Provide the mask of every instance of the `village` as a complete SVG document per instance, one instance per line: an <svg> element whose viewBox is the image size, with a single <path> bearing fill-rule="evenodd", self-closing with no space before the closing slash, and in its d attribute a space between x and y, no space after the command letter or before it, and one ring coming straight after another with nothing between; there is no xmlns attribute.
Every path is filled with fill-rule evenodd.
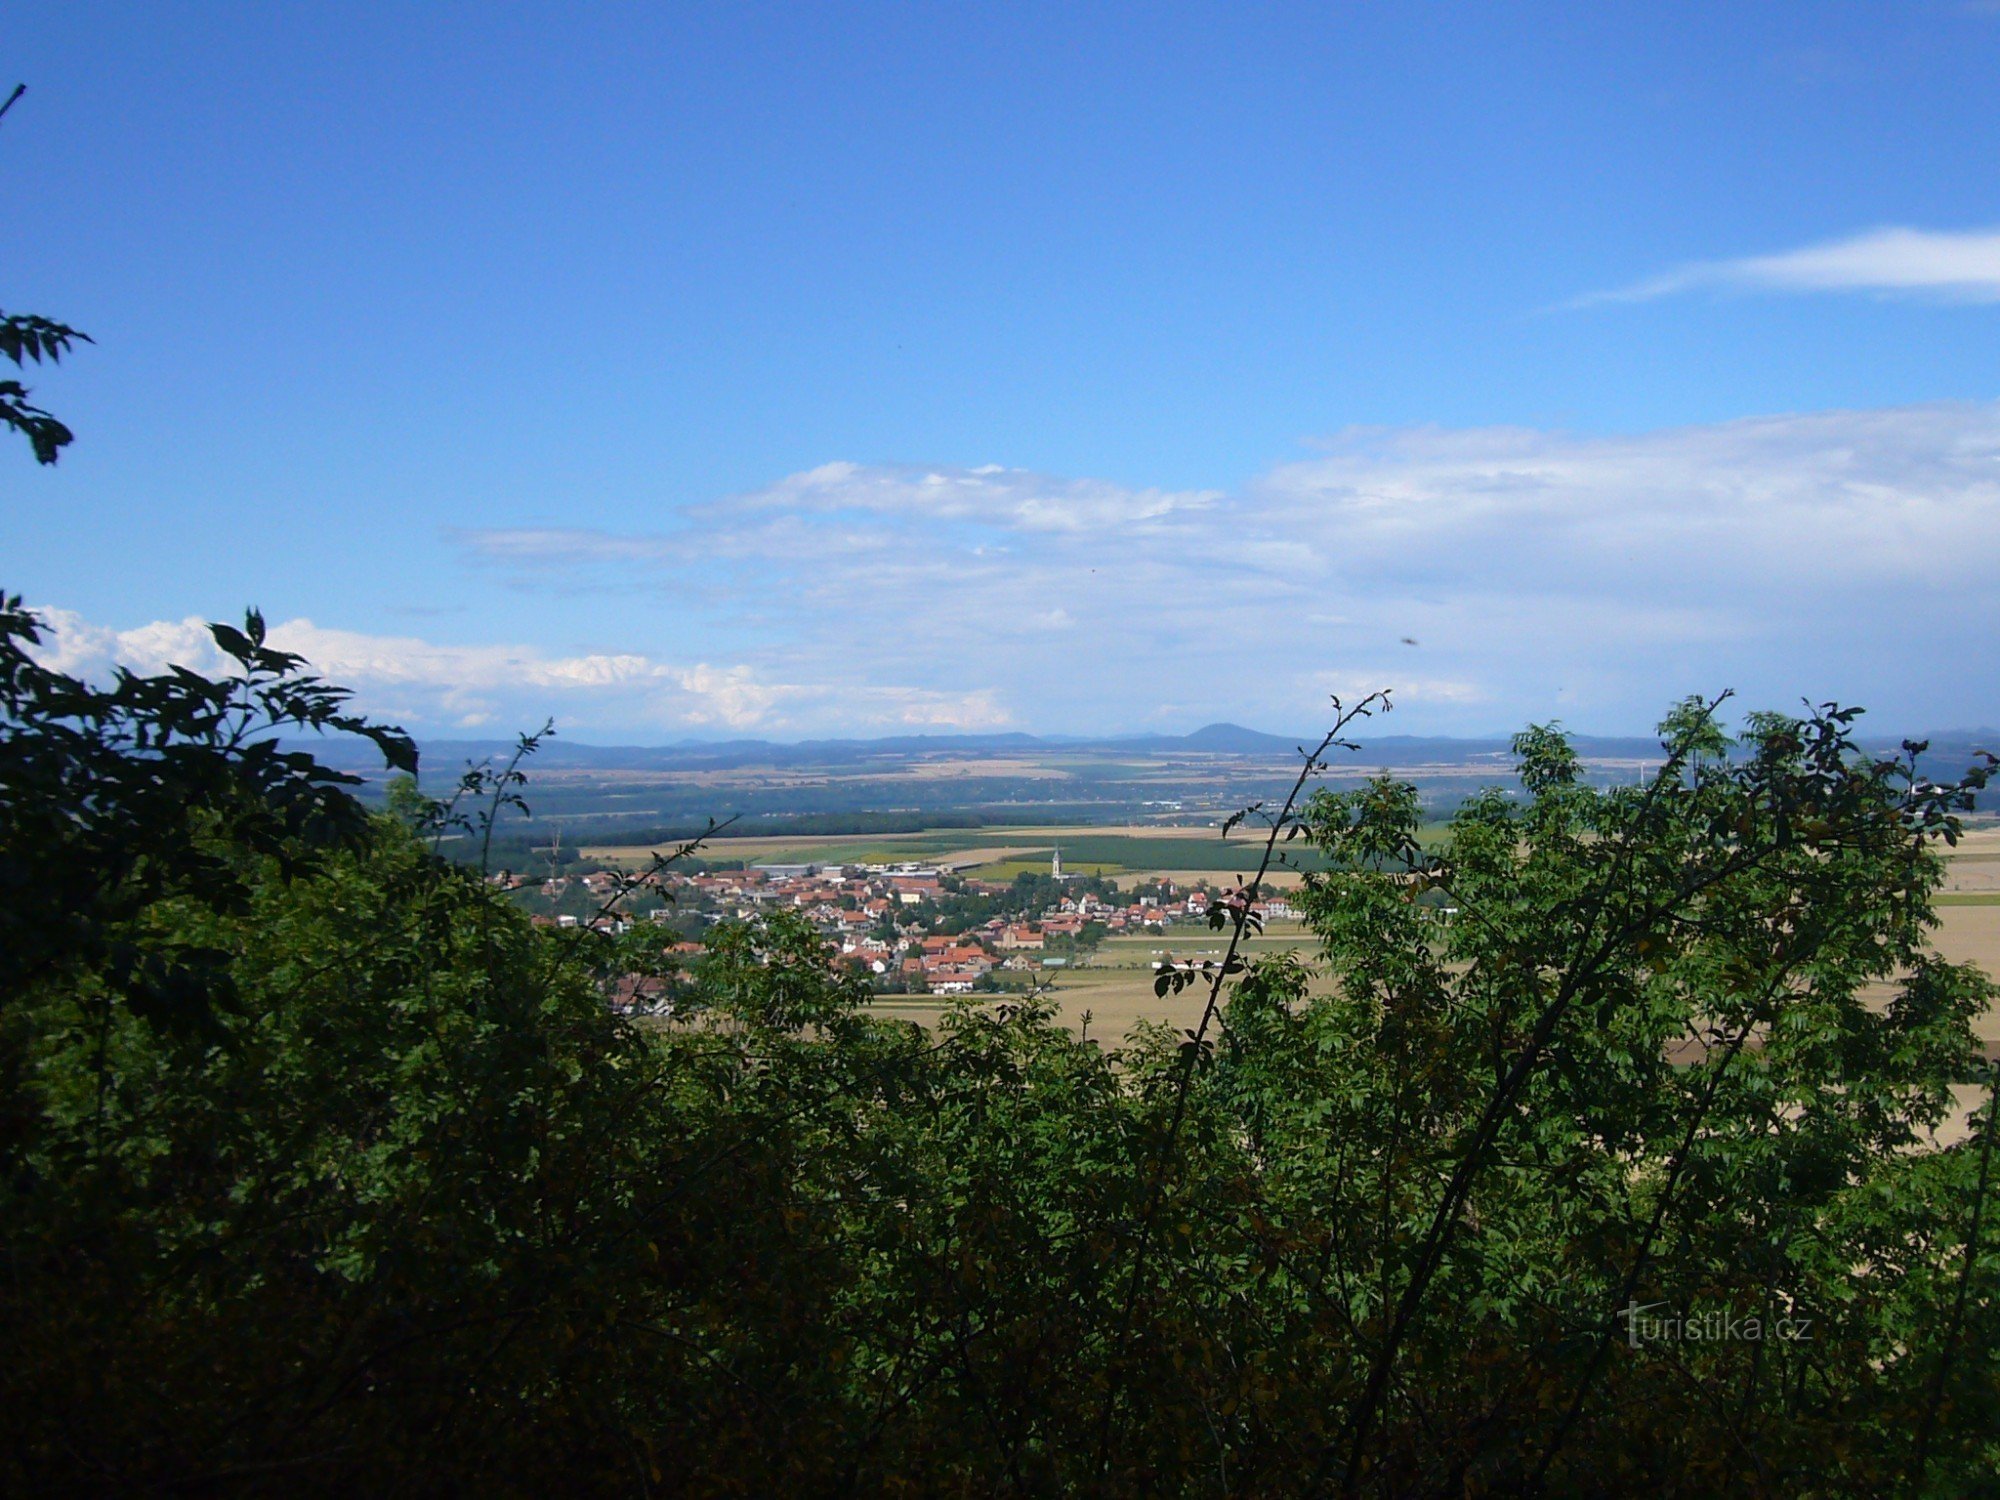
<svg viewBox="0 0 2000 1500"><path fill-rule="evenodd" d="M829 963L856 973L880 994L959 995L1029 987L1037 972L1082 964L1106 936L1143 933L1162 935L1177 925L1207 926L1212 907L1242 900L1236 889L1157 876L1136 879L1128 891L1103 874L1065 873L1057 850L1046 873L1025 870L1010 881L982 879L923 864L774 864L694 870L666 867L634 875L607 868L538 880L505 871L491 879L529 905L535 925L555 929L584 929L619 938L652 924L669 928L664 945L684 967L704 952L700 932L718 921L752 921L778 911L796 912L826 939ZM666 990L633 979L619 985L613 1001L620 1010L648 1009ZM1287 897L1272 892L1249 905L1266 922L1295 916Z"/></svg>

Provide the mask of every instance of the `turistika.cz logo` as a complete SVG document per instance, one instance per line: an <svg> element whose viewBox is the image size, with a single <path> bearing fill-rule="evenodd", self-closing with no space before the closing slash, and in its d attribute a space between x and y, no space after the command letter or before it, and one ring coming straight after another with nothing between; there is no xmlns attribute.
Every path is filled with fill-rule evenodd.
<svg viewBox="0 0 2000 1500"><path fill-rule="evenodd" d="M1813 1318L1794 1315L1768 1319L1755 1315L1742 1315L1726 1309L1649 1316L1653 1310L1667 1306L1664 1302L1640 1304L1633 1300L1620 1314L1626 1319L1628 1346L1635 1349L1648 1342L1802 1341L1810 1338Z"/></svg>

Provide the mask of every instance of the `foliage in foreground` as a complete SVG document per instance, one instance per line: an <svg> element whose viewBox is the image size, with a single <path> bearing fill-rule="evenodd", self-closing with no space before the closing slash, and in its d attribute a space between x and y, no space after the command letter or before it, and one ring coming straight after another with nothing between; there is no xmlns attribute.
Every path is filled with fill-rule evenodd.
<svg viewBox="0 0 2000 1500"><path fill-rule="evenodd" d="M32 617L0 609L0 920L7 944L0 1068L0 1485L9 1491L172 1490L1219 1493L1992 1493L2000 1410L1990 1108L1966 1143L1939 1150L1929 1135L1983 1065L1970 1028L1990 986L1928 950L1929 902L1963 794L1856 752L1845 713L1755 718L1731 755L1706 704L1668 719L1662 770L1642 788L1589 789L1560 734L1531 730L1517 745L1525 795L1470 802L1441 850L1418 850L1414 792L1387 780L1277 813L1271 836L1307 840L1336 866L1306 893L1324 985L1290 959L1215 974L1213 1025L1143 1034L1116 1054L1073 1039L1040 1001L953 1010L935 1033L874 1018L807 929L782 921L724 932L687 985L681 1021L645 1032L608 1013L602 986L635 958L586 934L547 935L392 819L363 817L332 773L274 748L265 728L366 727L251 628L217 635L244 668L234 684L181 674L93 688L34 666Z"/></svg>

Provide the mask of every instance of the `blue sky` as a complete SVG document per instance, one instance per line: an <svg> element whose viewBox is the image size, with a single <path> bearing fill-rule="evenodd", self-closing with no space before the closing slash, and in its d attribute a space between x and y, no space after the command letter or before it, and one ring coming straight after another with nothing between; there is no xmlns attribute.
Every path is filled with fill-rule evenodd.
<svg viewBox="0 0 2000 1500"><path fill-rule="evenodd" d="M80 435L55 472L0 451L0 581L49 613L52 658L79 670L207 659L197 625L253 604L365 705L428 733L509 732L551 716L580 739L660 742L689 735L1185 729L1220 717L1303 732L1333 693L1400 688L1394 730L1475 734L1554 717L1585 731L1643 730L1682 694L1734 687L1754 706L1832 697L1868 705L1885 731L2000 723L1991 632L2000 563L2000 4L965 6L220 5L9 5L0 60L30 91L0 126L5 308L63 317L99 342L30 384Z"/></svg>

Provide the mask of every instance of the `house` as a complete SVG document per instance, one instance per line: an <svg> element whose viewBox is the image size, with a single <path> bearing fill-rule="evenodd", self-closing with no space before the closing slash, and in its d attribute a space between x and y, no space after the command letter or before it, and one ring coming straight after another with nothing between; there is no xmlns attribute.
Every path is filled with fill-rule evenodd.
<svg viewBox="0 0 2000 1500"><path fill-rule="evenodd" d="M662 977L629 973L614 980L609 998L612 1010L623 1013L654 1010L665 1004L669 991L669 981Z"/></svg>

